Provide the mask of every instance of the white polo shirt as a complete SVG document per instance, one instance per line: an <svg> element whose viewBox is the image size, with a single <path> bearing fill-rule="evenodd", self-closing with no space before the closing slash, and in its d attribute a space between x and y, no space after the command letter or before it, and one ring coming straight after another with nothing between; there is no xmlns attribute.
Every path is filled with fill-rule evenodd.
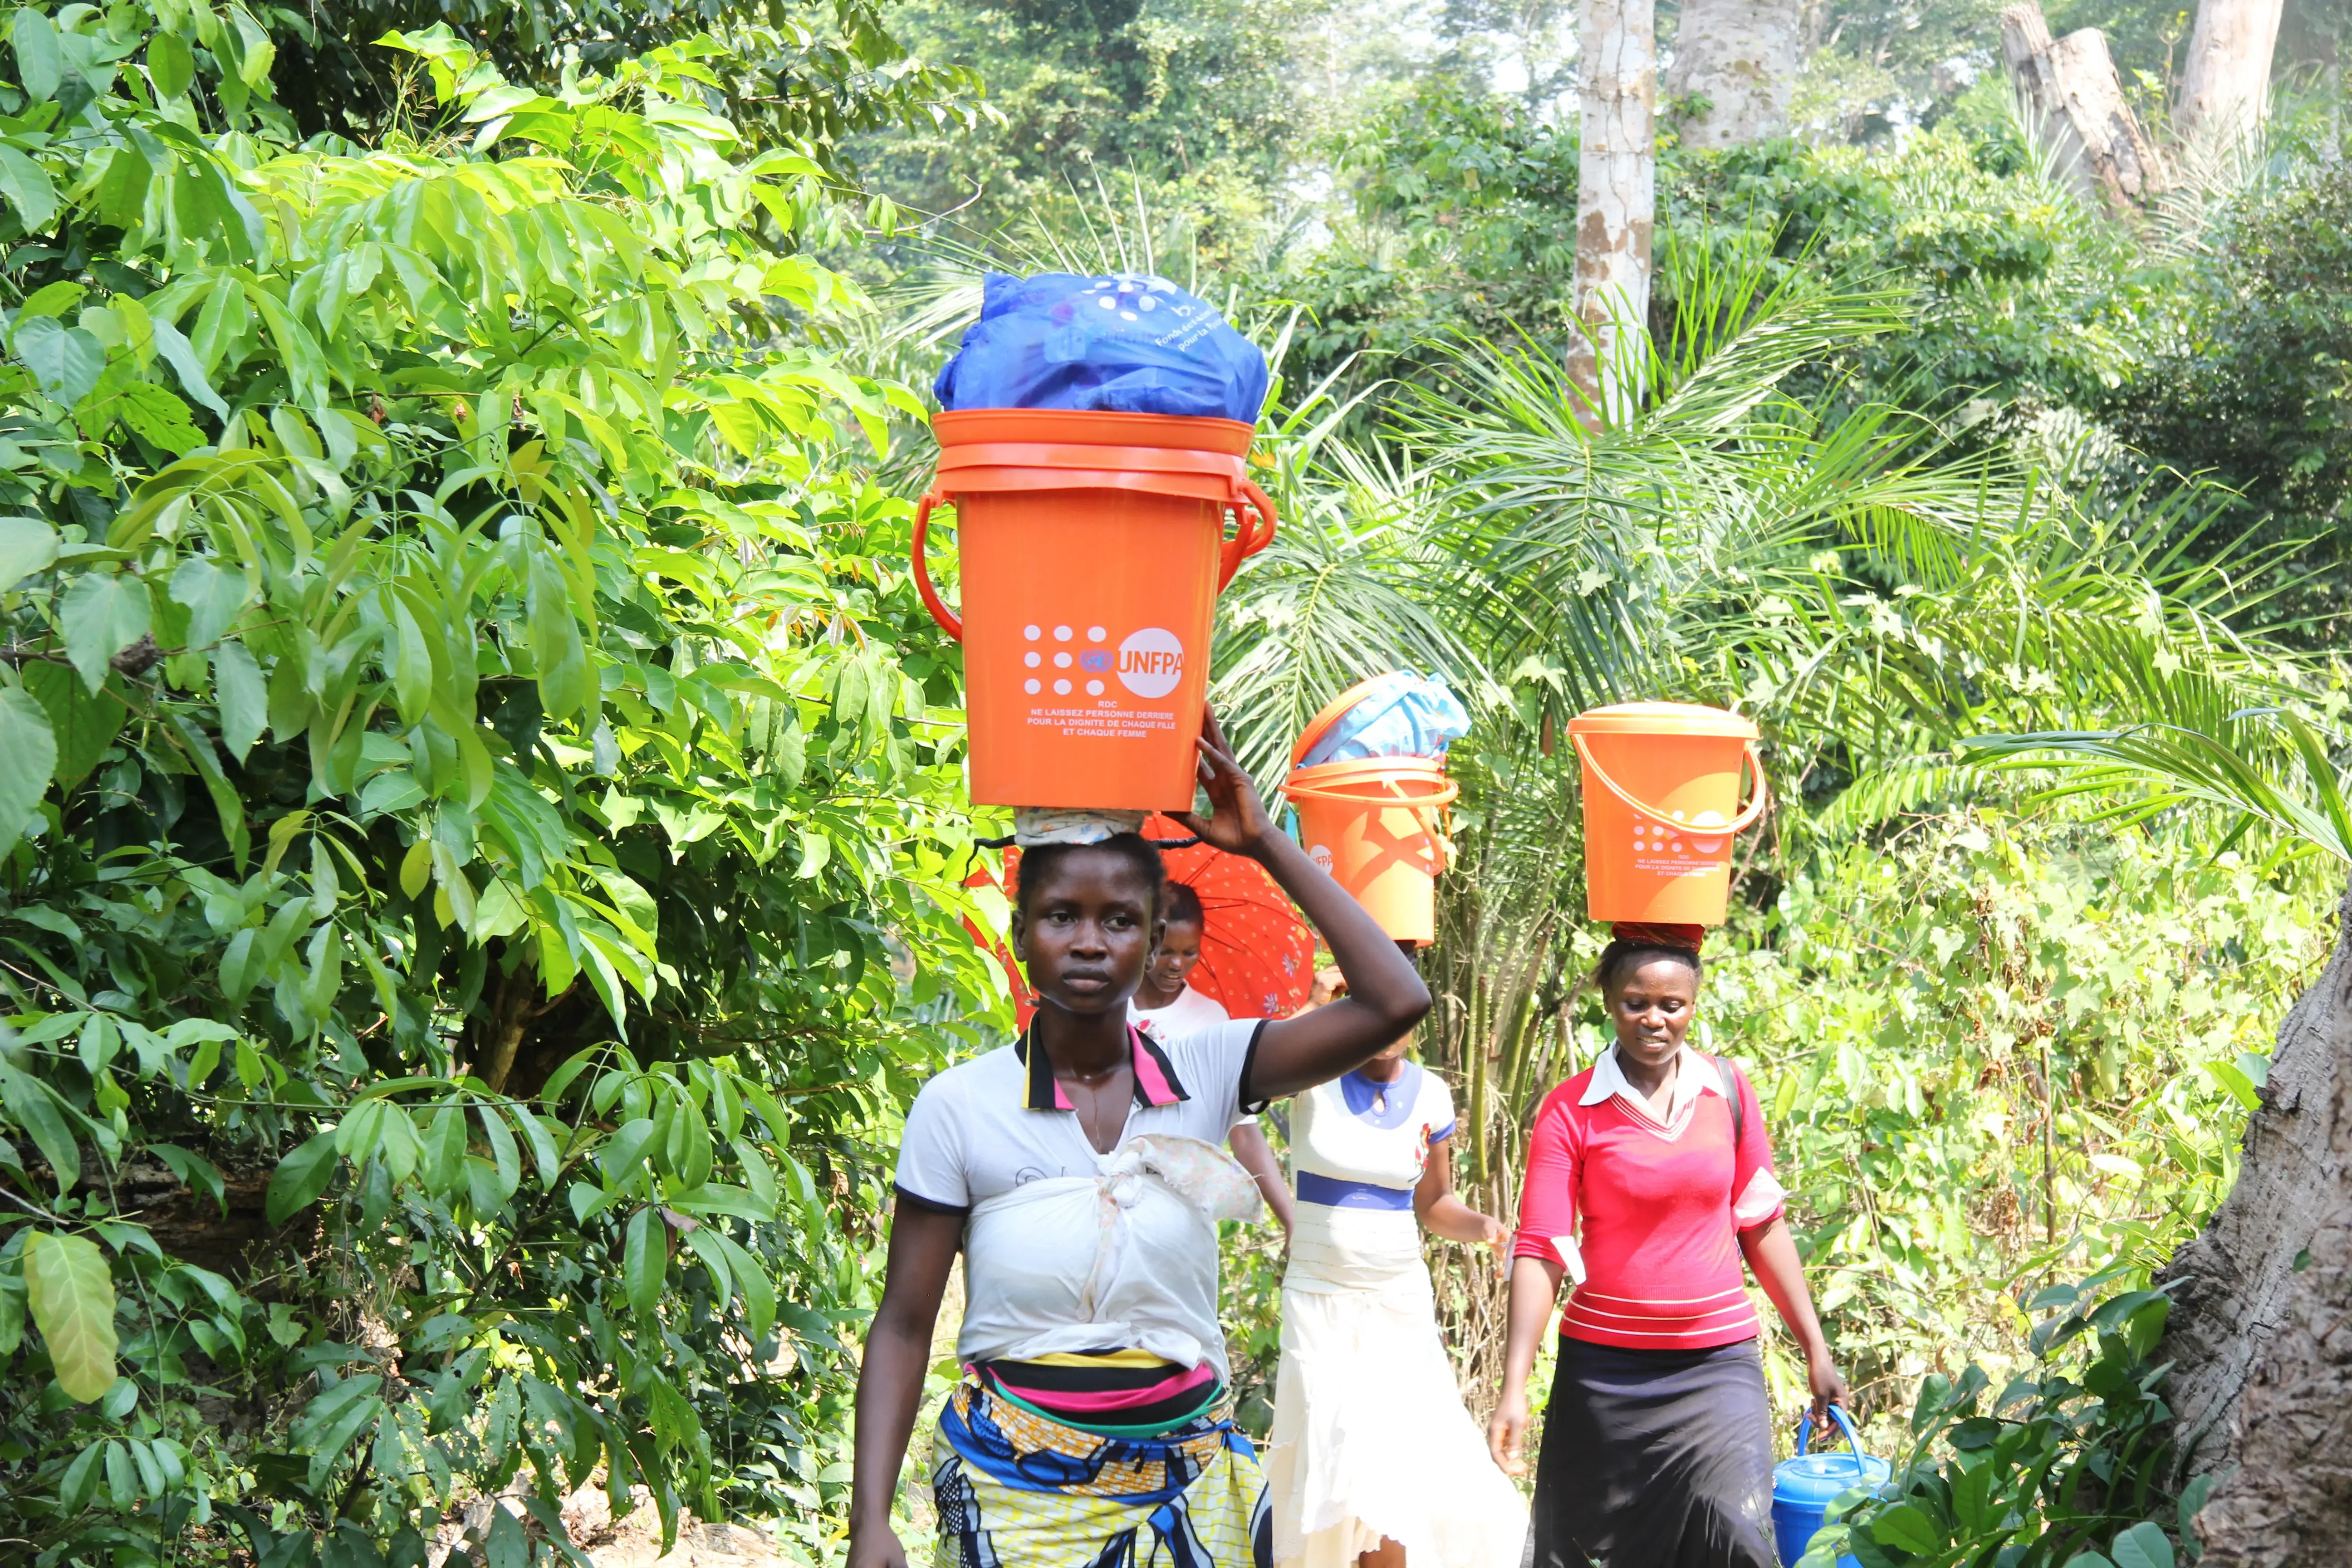
<svg viewBox="0 0 2352 1568"><path fill-rule="evenodd" d="M1030 1053L1027 1038L948 1068L922 1087L907 1118L895 1179L902 1200L936 1211L963 1215L967 1302L958 1351L966 1362L1101 1349L1142 1348L1181 1365L1213 1362L1221 1378L1229 1376L1217 1312L1218 1258L1216 1221L1164 1183L1142 1175L1129 1142L1144 1134L1174 1135L1216 1148L1243 1114L1239 1093L1264 1021L1249 1019L1169 1040L1133 1031L1135 1098L1118 1144L1109 1155L1095 1152L1042 1051Z"/></svg>

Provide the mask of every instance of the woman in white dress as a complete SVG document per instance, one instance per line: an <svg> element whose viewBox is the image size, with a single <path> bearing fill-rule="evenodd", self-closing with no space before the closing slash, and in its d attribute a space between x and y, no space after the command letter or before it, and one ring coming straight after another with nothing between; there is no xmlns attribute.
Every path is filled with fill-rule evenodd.
<svg viewBox="0 0 2352 1568"><path fill-rule="evenodd" d="M1496 1219L1468 1207L1452 1190L1448 1148L1456 1120L1445 1084L1405 1058L1402 1041L1350 1073L1297 1096L1292 1111L1291 1151L1296 1190L1290 1259L1283 1288L1280 1359L1266 1471L1276 1564L1288 1568L1518 1568L1526 1539L1528 1505L1491 1459L1481 1434L1462 1404L1440 1331L1419 1231L1465 1243L1499 1247L1509 1234Z"/></svg>

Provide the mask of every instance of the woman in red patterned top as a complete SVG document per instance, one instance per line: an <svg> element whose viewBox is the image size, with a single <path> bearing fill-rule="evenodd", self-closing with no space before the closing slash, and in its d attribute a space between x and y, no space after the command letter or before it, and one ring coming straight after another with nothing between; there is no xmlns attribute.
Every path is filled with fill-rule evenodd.
<svg viewBox="0 0 2352 1568"><path fill-rule="evenodd" d="M1806 1356L1817 1426L1847 1393L1820 1329L1784 1213L1758 1097L1738 1068L1684 1045L1699 991L1701 927L1619 925L1594 973L1617 1035L1613 1050L1548 1095L1533 1124L1514 1255L1504 1391L1488 1429L1496 1462L1517 1475L1528 1413L1527 1385L1563 1275L1572 1278L1534 1487L1533 1568L1773 1568L1770 1413L1756 1339L1761 1327L1746 1292L1743 1257Z"/></svg>

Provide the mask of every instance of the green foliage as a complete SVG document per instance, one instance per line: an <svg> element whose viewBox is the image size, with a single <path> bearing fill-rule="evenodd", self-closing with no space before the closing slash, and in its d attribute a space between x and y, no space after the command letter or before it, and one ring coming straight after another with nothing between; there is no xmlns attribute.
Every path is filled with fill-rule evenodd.
<svg viewBox="0 0 2352 1568"><path fill-rule="evenodd" d="M1296 352L1296 371L1310 382L1344 367L1353 385L1423 369L1425 342L1454 332L1558 342L1570 320L1579 153L1574 129L1549 123L1526 106L1475 89L1452 75L1434 75L1331 137L1334 173L1352 199L1328 245L1297 261L1280 287L1308 308Z"/></svg>
<svg viewBox="0 0 2352 1568"><path fill-rule="evenodd" d="M2124 437L2187 468L2209 469L2245 497L2242 525L2266 541L2316 540L2305 561L2326 574L2294 608L2319 619L2308 633L2322 646L2341 646L2352 587L2347 581L2352 542L2343 521L2352 489L2352 174L2341 159L2323 155L2272 187L2258 186L2235 202L2218 226L2215 264L2186 270L2178 288L2155 301L2147 335L2154 345L2142 373L2099 405Z"/></svg>
<svg viewBox="0 0 2352 1568"><path fill-rule="evenodd" d="M845 373L804 327L858 309L854 289L793 251L830 198L818 163L780 149L755 153L706 103L717 44L693 40L536 92L440 30L393 40L434 85L437 121L374 151L281 141L251 16L194 6L163 19L76 7L17 12L0 114L8 363L0 372L0 563L10 658L0 670L0 981L8 1009L0 1047L0 1532L40 1562L146 1563L244 1548L268 1563L410 1562L465 1500L507 1494L487 1528L492 1562L545 1554L566 1492L601 1483L622 1513L641 1487L662 1518L819 1508L843 1419L837 1329L866 1302L875 1139L936 1056L939 1021L992 1005L1003 988L962 933L960 690L898 570L907 511L856 467L908 393Z"/></svg>
<svg viewBox="0 0 2352 1568"><path fill-rule="evenodd" d="M1999 1288L2118 1260L2143 1278L2198 1229L2236 1179L2238 1131L2257 1100L2276 1026L2327 945L2323 904L2301 879L2275 879L2186 834L2129 833L1980 810L1934 815L1817 854L1788 869L1767 910L1736 923L1734 949L1708 966L1707 1046L1746 1061L1767 1110L1813 1290L1850 1376L1870 1409L1906 1399L1912 1381L1976 1357L1997 1370L2018 1356L2025 1323Z"/></svg>
<svg viewBox="0 0 2352 1568"><path fill-rule="evenodd" d="M273 77L276 100L305 137L327 132L372 141L404 114L432 115L431 106L404 100L399 69L373 43L387 33L446 27L481 50L506 79L558 95L579 69L612 73L640 56L701 37L717 37L723 47L703 55L681 97L722 116L751 138L808 154L835 168L842 138L889 126L927 132L974 124L979 85L968 71L908 58L874 0L695 0L686 5L499 0L336 0L296 9L270 6L267 19L277 31Z"/></svg>
<svg viewBox="0 0 2352 1568"><path fill-rule="evenodd" d="M2030 1338L2036 1363L1987 1399L1992 1380L1973 1363L1955 1378L1938 1374L1924 1379L1911 1420L1911 1451L1890 1483L1871 1496L1851 1496L1843 1514L1816 1537L1799 1568L1829 1568L1846 1551L1867 1568L1948 1568L1989 1561L2021 1568L2166 1568L2199 1554L2189 1523L2211 1484L2201 1479L2181 1495L2171 1490L2171 1414L2157 1391L2167 1369L2152 1361L2170 1305L2163 1293L2135 1289L2100 1300L2101 1275L2080 1285L2051 1285L2024 1304L2027 1311L2063 1309L2033 1326Z"/></svg>
<svg viewBox="0 0 2352 1568"><path fill-rule="evenodd" d="M989 85L990 123L968 129L949 124L874 139L868 157L874 184L902 205L949 217L955 231L987 244L1008 233L1034 245L1041 216L1063 232L1081 231L1100 189L1125 206L1134 180L1152 187L1152 205L1184 216L1212 255L1247 249L1249 232L1265 223L1308 114L1298 79L1306 46L1333 0L1093 0L1074 5L1020 0L977 6L950 0L904 0L891 10L892 23L919 52L971 66Z"/></svg>

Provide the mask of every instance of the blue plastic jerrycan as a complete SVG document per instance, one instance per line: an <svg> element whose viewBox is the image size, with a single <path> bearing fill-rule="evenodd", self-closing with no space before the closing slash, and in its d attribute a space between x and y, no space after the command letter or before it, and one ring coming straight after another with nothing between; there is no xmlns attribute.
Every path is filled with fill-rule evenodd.
<svg viewBox="0 0 2352 1568"><path fill-rule="evenodd" d="M1822 1525L1831 1500L1852 1488L1879 1486L1891 1477L1891 1461L1864 1454L1853 1425L1842 1408L1832 1405L1829 1411L1848 1441L1850 1454L1806 1453L1811 1421L1800 1423L1797 1456L1775 1467L1772 1511L1779 1555L1785 1568L1797 1563ZM1839 1568L1861 1568L1856 1559L1850 1555L1839 1559Z"/></svg>

